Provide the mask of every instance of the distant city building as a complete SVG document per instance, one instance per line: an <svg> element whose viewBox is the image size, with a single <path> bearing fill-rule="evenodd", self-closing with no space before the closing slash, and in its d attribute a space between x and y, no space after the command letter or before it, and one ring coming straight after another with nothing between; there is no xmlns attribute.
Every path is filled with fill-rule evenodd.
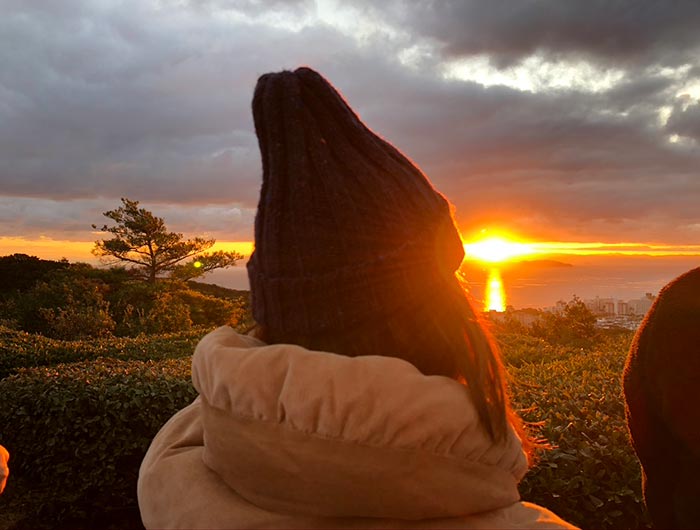
<svg viewBox="0 0 700 530"><path fill-rule="evenodd" d="M635 300L631 300L628 302L631 313L630 314L640 315L644 315L649 310L655 299L655 296L651 293L646 293L644 297L640 299Z"/></svg>
<svg viewBox="0 0 700 530"><path fill-rule="evenodd" d="M535 310L524 309L522 310L515 310L510 313L513 318L517 321L525 326L531 326L535 322L541 318L539 311Z"/></svg>
<svg viewBox="0 0 700 530"><path fill-rule="evenodd" d="M595 314L600 317L613 316L636 315L645 315L655 300L655 296L651 293L646 293L643 298L630 300L626 301L622 300L616 300L612 298L603 298L597 297L593 299L584 300L584 304Z"/></svg>
<svg viewBox="0 0 700 530"><path fill-rule="evenodd" d="M490 319L495 322L503 322L510 318L529 328L535 322L541 318L541 311L533 308L515 309L511 306L508 306L505 312L490 311L487 313Z"/></svg>
<svg viewBox="0 0 700 530"><path fill-rule="evenodd" d="M596 295L595 299L591 299L583 301L587 308L595 314L599 316L610 315L616 314L615 309L616 301L612 298L601 298Z"/></svg>
<svg viewBox="0 0 700 530"><path fill-rule="evenodd" d="M604 329L617 328L623 328L632 330L636 330L641 323L643 316L641 315L633 315L618 315L602 317L597 318L596 327Z"/></svg>
<svg viewBox="0 0 700 530"><path fill-rule="evenodd" d="M593 299L582 300L584 304L597 318L597 327L602 328L624 328L632 330L636 330L639 326L644 316L651 307L656 297L653 293L645 293L644 297L625 301L610 297L602 298L597 296ZM553 306L548 307L543 310L557 314L562 314L568 302L560 300Z"/></svg>
<svg viewBox="0 0 700 530"><path fill-rule="evenodd" d="M597 296L593 299L582 300L584 304L597 318L596 327L605 329L614 328L623 328L635 330L639 327L644 316L652 305L656 297L653 293L645 293L644 297L627 301L616 299L611 297L603 298ZM504 322L510 319L516 321L525 326L529 327L542 317L542 311L561 315L569 303L560 299L554 306L546 307L541 310L532 308L516 309L509 305L504 312L492 311L486 313L493 322Z"/></svg>

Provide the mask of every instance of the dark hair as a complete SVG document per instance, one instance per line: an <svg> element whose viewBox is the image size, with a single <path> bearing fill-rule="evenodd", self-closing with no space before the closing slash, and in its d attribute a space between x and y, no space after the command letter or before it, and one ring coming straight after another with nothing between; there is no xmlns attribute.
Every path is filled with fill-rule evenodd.
<svg viewBox="0 0 700 530"><path fill-rule="evenodd" d="M519 419L511 409L505 383L505 375L497 345L473 308L461 283L453 276L453 281L445 282L443 293L426 300L421 306L407 305L381 322L370 322L339 332L307 334L278 332L268 327L259 326L255 335L268 343L292 343L314 350L331 352L350 356L375 355L398 357L410 362L426 375L440 375L450 377L464 383L475 406L481 422L492 439L498 441L505 439L510 421L526 445Z"/></svg>

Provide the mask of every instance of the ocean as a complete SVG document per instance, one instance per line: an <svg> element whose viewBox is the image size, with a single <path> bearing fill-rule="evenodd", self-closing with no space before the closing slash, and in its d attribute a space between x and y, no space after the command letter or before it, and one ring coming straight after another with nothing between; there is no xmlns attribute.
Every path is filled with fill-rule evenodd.
<svg viewBox="0 0 700 530"><path fill-rule="evenodd" d="M518 309L530 307L541 308L552 306L559 300L568 301L575 295L583 299L602 298L612 298L625 301L642 298L647 293L657 294L663 286L684 272L700 266L700 256L621 256L615 255L593 256L560 255L549 256L547 260L513 262L490 266L466 262L462 268L469 292L477 304L483 304L486 283L491 268L497 268L502 278L506 304ZM235 289L249 289L245 264L235 267L210 273L204 281Z"/></svg>
<svg viewBox="0 0 700 530"><path fill-rule="evenodd" d="M592 299L596 297L627 301L643 298L647 292L655 295L669 282L684 272L700 266L700 256L554 256L550 260L509 264L499 267L505 293L506 304L518 309L530 307L541 308L552 306L559 300L568 301L575 295L582 299ZM471 295L478 301L483 301L489 267L469 266L464 271Z"/></svg>

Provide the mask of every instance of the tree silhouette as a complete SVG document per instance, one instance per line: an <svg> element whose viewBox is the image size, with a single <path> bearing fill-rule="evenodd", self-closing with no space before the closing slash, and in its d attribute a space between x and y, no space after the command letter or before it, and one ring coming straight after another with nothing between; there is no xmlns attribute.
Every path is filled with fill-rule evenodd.
<svg viewBox="0 0 700 530"><path fill-rule="evenodd" d="M182 234L168 231L163 219L143 208L139 208L139 202L125 198L121 198L122 206L114 210L107 211L102 214L117 223L113 226L103 225L100 229L94 223L91 227L114 236L110 238L96 241L92 253L98 257L113 258L108 264L113 265L120 262L131 264L131 268L137 276L150 283L155 283L159 277L167 277L183 281L197 277L216 269L233 266L244 256L239 253L219 251L211 253L206 253L215 243L215 239L197 237L185 240Z"/></svg>

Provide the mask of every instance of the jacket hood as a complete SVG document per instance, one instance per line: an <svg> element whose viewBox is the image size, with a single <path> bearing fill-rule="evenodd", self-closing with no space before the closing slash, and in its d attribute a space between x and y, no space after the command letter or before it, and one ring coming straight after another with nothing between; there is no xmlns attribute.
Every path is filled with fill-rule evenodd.
<svg viewBox="0 0 700 530"><path fill-rule="evenodd" d="M469 515L507 506L519 500L517 484L528 468L518 437L512 431L505 442L495 445L480 424L477 413L464 386L447 377L422 375L412 364L397 358L373 356L351 358L330 353L312 351L293 345L267 345L249 336L240 335L225 326L209 334L198 344L193 359L193 383L201 395L204 438L203 462L233 490L248 501L265 510L310 516L422 519Z"/></svg>

